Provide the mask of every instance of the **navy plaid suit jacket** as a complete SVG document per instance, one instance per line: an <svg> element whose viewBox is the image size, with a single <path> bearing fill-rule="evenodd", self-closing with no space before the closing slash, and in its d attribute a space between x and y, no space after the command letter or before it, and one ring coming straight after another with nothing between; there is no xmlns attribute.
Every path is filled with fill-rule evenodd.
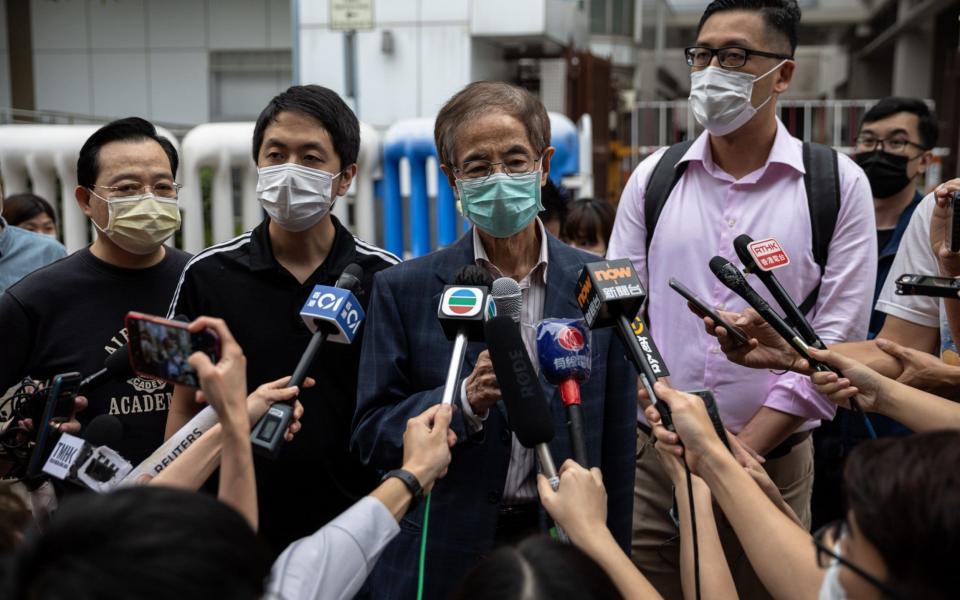
<svg viewBox="0 0 960 600"><path fill-rule="evenodd" d="M440 401L453 343L447 340L436 317L441 292L463 266L474 263L471 231L449 247L376 273L365 326L352 445L366 463L385 471L402 465L402 437L408 420ZM432 493L426 557L425 598L447 598L468 570L492 549L501 498L510 457L511 435L501 401L490 413L481 432L468 440L461 411L455 410L452 426L458 437L448 475L436 484ZM592 332L592 376L581 388L583 421L590 466L601 467L608 495L608 525L624 551L630 551L636 433L636 374L625 358L622 345L610 328ZM420 536L425 511L422 504L403 518L400 535L386 548L367 584L373 598L415 598ZM583 317L575 299L576 282L583 265L598 258L567 246L548 234L548 270L544 317ZM558 467L572 455L565 412L558 390L541 379L554 421L555 438L549 446ZM461 377L471 373L478 354L485 348L484 344L470 342Z"/></svg>

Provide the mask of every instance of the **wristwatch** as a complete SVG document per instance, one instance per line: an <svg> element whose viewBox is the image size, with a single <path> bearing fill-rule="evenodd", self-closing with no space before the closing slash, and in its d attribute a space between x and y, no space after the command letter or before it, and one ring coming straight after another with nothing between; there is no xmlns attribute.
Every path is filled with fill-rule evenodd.
<svg viewBox="0 0 960 600"><path fill-rule="evenodd" d="M402 481L411 493L412 497L409 510L415 508L423 496L423 489L416 476L410 472L403 469L395 469L385 474L381 480L382 483L394 477Z"/></svg>

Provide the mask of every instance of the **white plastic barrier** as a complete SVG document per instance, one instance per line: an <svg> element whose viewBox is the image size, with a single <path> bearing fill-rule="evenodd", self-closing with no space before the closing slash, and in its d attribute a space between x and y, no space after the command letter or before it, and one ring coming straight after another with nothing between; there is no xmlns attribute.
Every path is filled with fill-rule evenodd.
<svg viewBox="0 0 960 600"><path fill-rule="evenodd" d="M257 169L252 157L252 139L255 123L251 122L202 124L190 130L183 140L184 158L180 179L184 186L180 194L180 201L183 212L183 230L184 246L187 251L197 252L204 247L204 234L200 170L204 168L212 168L211 213L213 244L225 241L235 236L233 206L232 169L239 169L241 174L241 204L242 229L247 230L259 223L262 217L260 206L256 199ZM380 165L380 137L376 130L365 124L361 124L361 145L358 160L358 173L347 199L341 199L335 205L334 214L357 235L368 240L375 240L374 192L373 181ZM348 203L343 200L352 200L354 219L349 219Z"/></svg>
<svg viewBox="0 0 960 600"><path fill-rule="evenodd" d="M65 246L70 253L88 244L89 221L81 211L74 197L74 191L77 184L76 165L79 151L86 140L100 125L44 125L18 124L14 125L0 125L0 172L7 195L30 191L29 181L32 185L32 192L56 205L57 189L59 185L64 213L57 215L62 228ZM158 132L169 139L179 151L178 140L168 131L158 127Z"/></svg>

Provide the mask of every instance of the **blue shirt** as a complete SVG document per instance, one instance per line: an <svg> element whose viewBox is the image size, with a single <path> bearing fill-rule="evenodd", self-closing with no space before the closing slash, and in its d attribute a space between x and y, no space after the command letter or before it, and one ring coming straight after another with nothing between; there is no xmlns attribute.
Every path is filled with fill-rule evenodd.
<svg viewBox="0 0 960 600"><path fill-rule="evenodd" d="M30 273L44 266L67 256L66 248L53 238L13 226L8 225L4 219L0 217L0 271L0 293Z"/></svg>

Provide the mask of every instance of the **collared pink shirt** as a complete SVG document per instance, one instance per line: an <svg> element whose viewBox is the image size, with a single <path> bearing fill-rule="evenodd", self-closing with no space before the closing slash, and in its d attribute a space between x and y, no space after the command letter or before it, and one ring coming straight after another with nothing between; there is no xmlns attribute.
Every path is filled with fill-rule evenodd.
<svg viewBox="0 0 960 600"><path fill-rule="evenodd" d="M662 210L647 257L643 190L664 149L645 159L632 175L622 194L607 257L631 259L648 292L647 313L653 337L664 357L673 387L683 390L709 389L714 392L722 419L731 431L738 433L763 406L809 419L800 430L816 427L818 418L832 419L836 407L815 391L808 377L790 373L778 376L766 370L748 369L727 361L714 338L705 333L702 321L689 311L683 298L667 286L669 278L676 278L706 303L720 310L741 311L748 305L714 276L707 263L717 254L740 266L732 241L744 232L756 240L775 237L790 257L790 264L774 272L798 306L822 279L813 257L811 224L803 177L802 142L792 137L779 120L777 134L766 164L737 181L713 162L707 133L701 134L681 160L690 162ZM841 193L841 205L818 300L807 318L826 344L866 338L877 265L877 248L872 194L864 173L852 160L841 154L838 159ZM778 307L761 282L751 274L746 279L774 307Z"/></svg>

